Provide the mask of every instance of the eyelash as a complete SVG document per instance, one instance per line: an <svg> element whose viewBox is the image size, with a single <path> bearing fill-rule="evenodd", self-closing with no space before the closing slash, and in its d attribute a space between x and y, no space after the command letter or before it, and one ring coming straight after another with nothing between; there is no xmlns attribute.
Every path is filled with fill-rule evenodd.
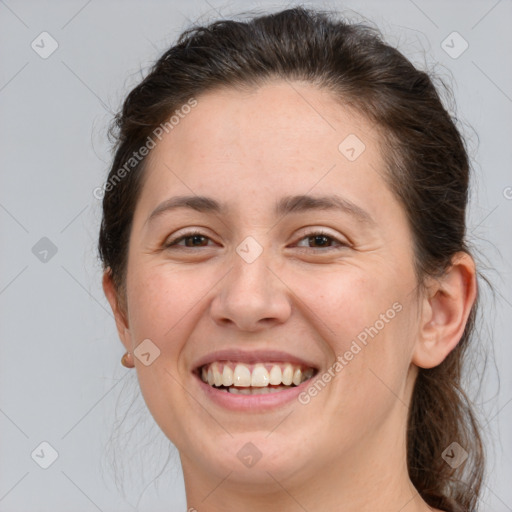
<svg viewBox="0 0 512 512"><path fill-rule="evenodd" d="M343 242L329 234L321 230L317 231L313 231L304 235L299 241L309 238L314 238L320 236L322 236L336 242L341 246L337 248L349 247L349 243ZM199 231L192 231L187 233L186 233L175 239L167 243L164 248L169 249L172 247L177 246L178 243L189 238L196 236L200 236L206 239L211 239ZM316 250L314 249L321 250L324 252L337 249L336 247L328 247L324 248L320 247L321 248L304 248L307 250L309 249ZM190 247L180 246L180 249L194 249L194 247Z"/></svg>

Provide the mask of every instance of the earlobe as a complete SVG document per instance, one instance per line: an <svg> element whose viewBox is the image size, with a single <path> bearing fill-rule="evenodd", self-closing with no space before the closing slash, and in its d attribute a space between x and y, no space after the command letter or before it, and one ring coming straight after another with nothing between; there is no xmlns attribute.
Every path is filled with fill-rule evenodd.
<svg viewBox="0 0 512 512"><path fill-rule="evenodd" d="M443 276L432 281L428 288L427 295L423 298L421 321L417 340L413 355L412 362L422 368L431 368L439 365L456 346L462 337L466 324L477 294L476 271L474 262L469 254L462 252L456 254L452 261L452 265Z"/></svg>
<svg viewBox="0 0 512 512"><path fill-rule="evenodd" d="M113 312L119 336L123 344L128 351L132 351L133 349L125 308L121 306L117 292L112 278L110 268L104 271L102 282L102 285L104 292Z"/></svg>

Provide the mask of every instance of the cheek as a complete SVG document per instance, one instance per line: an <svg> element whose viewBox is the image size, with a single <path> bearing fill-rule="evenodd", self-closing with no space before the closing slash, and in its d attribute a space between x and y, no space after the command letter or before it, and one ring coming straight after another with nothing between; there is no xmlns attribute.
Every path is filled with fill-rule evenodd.
<svg viewBox="0 0 512 512"><path fill-rule="evenodd" d="M409 291L411 287L404 272L401 280L396 273L372 273L369 268L338 268L328 276L305 273L295 280L294 292L304 305L301 314L308 315L315 330L329 349L332 364L329 368L332 378L325 375L332 393L337 395L336 400L341 409L350 410L365 417L368 413L367 404L379 402L384 410L396 399L390 389L399 394L407 376L414 339L413 311Z"/></svg>
<svg viewBox="0 0 512 512"><path fill-rule="evenodd" d="M197 404L187 396L180 383L183 379L182 370L183 362L182 353L196 325L198 305L205 293L215 281L209 282L207 275L175 269L168 264L145 264L141 262L132 266L131 280L127 282L129 307L130 329L135 345L148 338L160 349L160 355L147 367L141 364L136 365L140 388L145 401L155 420L162 430L175 444L180 445L187 436L184 427L184 415L201 415L201 410L196 411Z"/></svg>
<svg viewBox="0 0 512 512"><path fill-rule="evenodd" d="M138 271L133 273L129 289L130 327L132 334L135 334L137 343L146 338L153 339L163 353L175 352L181 348L180 340L186 340L183 331L190 322L194 315L194 309L208 290L213 286L214 280L209 281L206 275L197 272L177 270L168 264L145 265L141 263Z"/></svg>
<svg viewBox="0 0 512 512"><path fill-rule="evenodd" d="M387 330L399 315L396 309L400 309L401 293L393 276L375 273L368 268L345 265L328 272L304 272L294 278L293 292L301 300L297 302L297 308L302 303L308 307L302 308L301 314L308 315L312 323L321 332L322 336L337 353L342 353L349 348L352 340L358 339L362 342L376 332L374 326L379 332ZM293 279L290 273L287 279Z"/></svg>

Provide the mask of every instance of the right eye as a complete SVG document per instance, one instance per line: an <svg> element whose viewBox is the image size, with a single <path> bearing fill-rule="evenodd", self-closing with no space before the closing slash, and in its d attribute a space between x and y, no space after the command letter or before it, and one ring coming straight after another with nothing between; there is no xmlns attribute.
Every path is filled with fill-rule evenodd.
<svg viewBox="0 0 512 512"><path fill-rule="evenodd" d="M193 231L184 234L176 238L165 244L166 249L177 246L187 248L201 247L205 247L205 245L197 245L197 243L201 243L201 241L207 240L211 240L210 238L198 231ZM183 241L185 241L185 245L178 245ZM190 244L187 243L188 240L192 240Z"/></svg>

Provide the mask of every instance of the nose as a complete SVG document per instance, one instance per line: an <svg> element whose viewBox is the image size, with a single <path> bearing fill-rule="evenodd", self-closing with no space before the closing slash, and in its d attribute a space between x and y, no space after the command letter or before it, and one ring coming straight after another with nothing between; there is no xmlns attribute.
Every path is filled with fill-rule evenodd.
<svg viewBox="0 0 512 512"><path fill-rule="evenodd" d="M233 260L233 266L222 281L218 293L212 301L210 310L213 320L224 327L229 326L235 327L240 330L256 332L263 329L286 322L291 313L290 290L275 271L271 269L271 256L264 250L255 260L250 263L235 253Z"/></svg>

